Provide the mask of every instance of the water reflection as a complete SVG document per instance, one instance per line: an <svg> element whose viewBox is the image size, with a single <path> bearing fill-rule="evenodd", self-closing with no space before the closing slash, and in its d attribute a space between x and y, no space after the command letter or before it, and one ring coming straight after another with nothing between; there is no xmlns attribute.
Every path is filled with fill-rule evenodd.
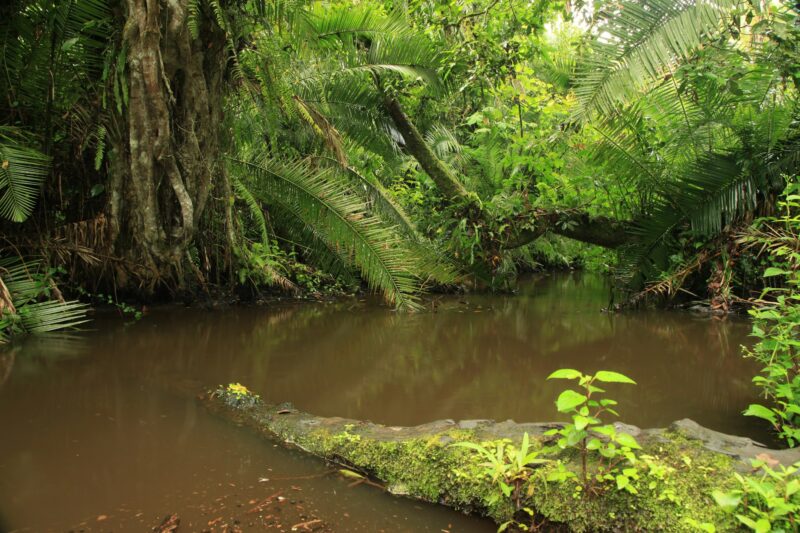
<svg viewBox="0 0 800 533"><path fill-rule="evenodd" d="M80 363L115 380L128 381L132 376L151 381L191 379L209 385L239 380L272 402L291 401L303 409L320 414L365 418L389 424L417 424L437 418L484 418L538 420L554 418L553 400L562 384L543 381L554 368L573 367L588 371L611 369L628 374L640 384L636 387L619 387L614 392L626 422L655 427L688 416L719 430L753 434L752 423L739 414L756 395L750 380L756 368L740 355L740 344L747 343L748 323L732 318L722 321L680 312L652 311L615 315L600 312L609 300L604 280L593 276L559 275L532 279L514 296L447 297L439 299L436 311L405 316L365 301L314 304L292 303L267 308L236 308L214 311L162 309L127 329L100 327L100 332L84 340L91 355Z"/></svg>

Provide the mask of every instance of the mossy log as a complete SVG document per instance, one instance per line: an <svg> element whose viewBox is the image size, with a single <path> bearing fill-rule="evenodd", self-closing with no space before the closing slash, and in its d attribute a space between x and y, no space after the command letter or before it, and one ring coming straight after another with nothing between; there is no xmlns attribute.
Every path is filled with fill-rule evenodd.
<svg viewBox="0 0 800 533"><path fill-rule="evenodd" d="M496 498L499 489L483 474L482 459L471 450L451 444L467 441L478 443L508 439L518 445L526 432L535 446L542 446L547 430L558 427L559 423L522 423L481 420L460 421L442 420L412 427L395 427L336 417L320 417L299 411L290 404L268 405L243 387L235 390L221 388L201 396L201 401L211 410L263 434L380 481L390 493L449 506L464 512L489 516L499 524L511 519L518 510L510 498ZM737 525L712 501L711 490L731 488L733 482L732 471L746 471L750 459L765 453L784 464L800 460L798 450L769 450L746 438L729 436L704 428L689 420L682 420L665 429L644 430L621 424L619 429L635 436L643 447L640 456L646 456L664 470L658 476L645 469L634 484L638 494L617 490L613 483L604 485L595 495L576 495L574 482L546 482L547 472L558 464L554 461L538 468L525 487L524 504L551 527L558 525L567 531L693 531L686 519L716 524L718 531L737 530ZM567 468L577 472L580 467L577 454L565 452L558 457Z"/></svg>

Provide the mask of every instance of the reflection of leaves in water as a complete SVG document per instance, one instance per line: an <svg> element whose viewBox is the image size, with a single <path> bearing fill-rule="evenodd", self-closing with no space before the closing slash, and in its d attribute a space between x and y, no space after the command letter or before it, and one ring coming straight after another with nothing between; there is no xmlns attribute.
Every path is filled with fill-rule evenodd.
<svg viewBox="0 0 800 533"><path fill-rule="evenodd" d="M47 333L29 336L19 339L15 339L10 348L11 353L16 354L15 361L16 372L22 374L29 374L41 372L66 360L76 359L89 353L89 346L85 337L78 333Z"/></svg>
<svg viewBox="0 0 800 533"><path fill-rule="evenodd" d="M1 389L10 376L14 366L17 349L11 348L4 348L0 347L0 389Z"/></svg>

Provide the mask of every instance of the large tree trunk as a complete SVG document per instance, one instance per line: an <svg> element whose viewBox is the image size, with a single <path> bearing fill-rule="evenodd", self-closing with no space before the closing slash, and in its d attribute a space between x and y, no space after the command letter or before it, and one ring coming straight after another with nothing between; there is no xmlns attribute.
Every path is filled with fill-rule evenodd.
<svg viewBox="0 0 800 533"><path fill-rule="evenodd" d="M200 21L199 38L193 38L187 25L189 0L124 0L124 26L122 44L127 54L128 102L112 140L107 213L114 251L144 266L150 289L157 280L167 280L180 286L183 282L183 265L209 198L214 176L219 175L220 135L219 127L222 121L223 85L226 57L224 32L211 20Z"/></svg>

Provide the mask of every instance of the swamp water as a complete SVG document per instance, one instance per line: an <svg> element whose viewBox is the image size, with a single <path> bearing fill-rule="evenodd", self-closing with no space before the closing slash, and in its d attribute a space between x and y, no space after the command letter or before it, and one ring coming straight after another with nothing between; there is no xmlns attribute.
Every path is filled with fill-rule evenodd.
<svg viewBox="0 0 800 533"><path fill-rule="evenodd" d="M614 315L599 312L608 304L608 289L600 278L587 275L552 275L521 282L518 294L433 297L429 312L402 316L372 302L354 299L331 303L284 302L264 307L235 307L217 310L166 308L153 310L137 324L99 318L91 330L65 339L30 339L0 356L0 531L148 531L174 512L182 519L179 531L228 530L367 531L494 531L493 524L443 508L393 497L376 488L339 476L317 459L261 439L204 411L193 399L175 391L189 383L210 386L239 381L271 403L288 401L313 414L364 419L391 425L412 425L439 419L512 418L518 421L555 420L554 399L566 383L544 381L558 367L625 372L639 385L608 387L618 401L623 421L645 427L659 427L686 416L723 432L760 437L754 423L739 414L757 395L750 381L757 368L740 356L740 345L748 343L749 323L739 318L720 320L674 311L646 311Z"/></svg>

